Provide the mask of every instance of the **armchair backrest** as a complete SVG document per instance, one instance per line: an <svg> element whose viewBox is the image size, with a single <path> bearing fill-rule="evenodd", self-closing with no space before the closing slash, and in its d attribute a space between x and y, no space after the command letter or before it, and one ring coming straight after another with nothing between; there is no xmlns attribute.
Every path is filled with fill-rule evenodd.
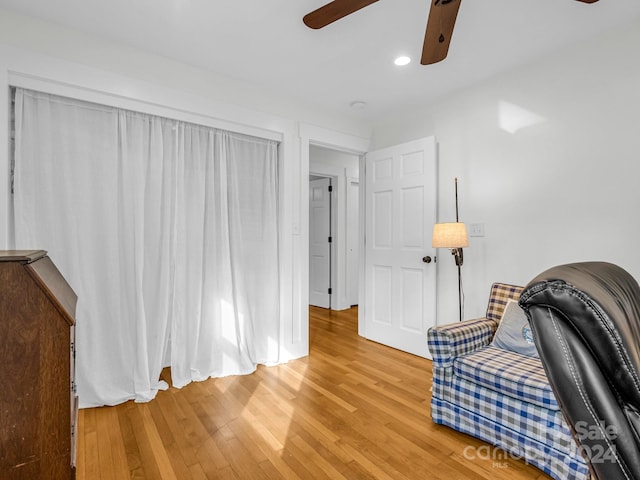
<svg viewBox="0 0 640 480"><path fill-rule="evenodd" d="M640 332L640 288L632 276L620 267L604 262L587 262L554 267L539 275L526 286L520 298L520 304L528 316L540 357L555 396L571 430L579 450L585 458L593 477L599 480L640 479Z"/></svg>
<svg viewBox="0 0 640 480"><path fill-rule="evenodd" d="M496 322L500 322L505 308L509 300L518 300L523 289L523 287L502 283L494 283L491 288L486 315L487 318Z"/></svg>

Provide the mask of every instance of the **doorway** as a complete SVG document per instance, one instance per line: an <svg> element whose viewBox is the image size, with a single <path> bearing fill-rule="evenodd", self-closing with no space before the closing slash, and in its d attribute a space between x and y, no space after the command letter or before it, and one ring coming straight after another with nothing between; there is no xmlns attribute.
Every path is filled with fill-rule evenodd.
<svg viewBox="0 0 640 480"><path fill-rule="evenodd" d="M360 155L311 144L309 150L309 304L335 310L344 310L358 304L360 277L360 216L359 181ZM322 201L330 202L329 210Z"/></svg>
<svg viewBox="0 0 640 480"><path fill-rule="evenodd" d="M333 243L332 232L333 217L332 212L332 178L310 175L309 194L309 305L331 309L332 283L332 247Z"/></svg>

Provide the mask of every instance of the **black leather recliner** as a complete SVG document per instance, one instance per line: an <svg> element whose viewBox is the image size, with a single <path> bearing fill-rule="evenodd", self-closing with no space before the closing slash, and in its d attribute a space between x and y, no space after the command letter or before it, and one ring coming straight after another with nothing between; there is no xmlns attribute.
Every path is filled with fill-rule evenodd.
<svg viewBox="0 0 640 480"><path fill-rule="evenodd" d="M636 280L623 269L613 264L600 262L587 262L558 266L545 271L530 282L522 293L519 302L528 316L540 357L559 405L571 429L578 448L585 458L593 478L599 480L640 479L640 288Z"/></svg>

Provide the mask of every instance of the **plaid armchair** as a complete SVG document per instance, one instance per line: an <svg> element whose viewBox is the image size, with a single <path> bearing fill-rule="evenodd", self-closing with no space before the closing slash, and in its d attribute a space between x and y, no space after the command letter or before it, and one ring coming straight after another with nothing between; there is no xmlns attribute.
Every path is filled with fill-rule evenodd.
<svg viewBox="0 0 640 480"><path fill-rule="evenodd" d="M431 409L433 421L488 442L537 467L557 480L588 479L588 470L573 440L549 385L540 360L502 349L490 345L508 301L519 297L523 287L496 283L491 289L486 317L431 328L428 332L428 346L433 358L433 383Z"/></svg>

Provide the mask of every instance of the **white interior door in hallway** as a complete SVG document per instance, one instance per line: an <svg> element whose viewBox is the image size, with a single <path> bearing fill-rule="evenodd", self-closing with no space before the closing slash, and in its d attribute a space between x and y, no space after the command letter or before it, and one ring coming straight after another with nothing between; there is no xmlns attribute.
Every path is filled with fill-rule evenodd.
<svg viewBox="0 0 640 480"><path fill-rule="evenodd" d="M310 181L309 192L310 197L309 202L309 304L327 309L331 307L331 197L331 181L328 177Z"/></svg>
<svg viewBox="0 0 640 480"><path fill-rule="evenodd" d="M435 257L435 251L431 246L431 232L436 219L437 186L436 149L435 139L431 137L367 153L365 163L366 174L365 195L365 278L364 331L360 333L367 338L429 359L426 337L427 329L436 323L436 268L434 262L426 263L425 259Z"/></svg>

